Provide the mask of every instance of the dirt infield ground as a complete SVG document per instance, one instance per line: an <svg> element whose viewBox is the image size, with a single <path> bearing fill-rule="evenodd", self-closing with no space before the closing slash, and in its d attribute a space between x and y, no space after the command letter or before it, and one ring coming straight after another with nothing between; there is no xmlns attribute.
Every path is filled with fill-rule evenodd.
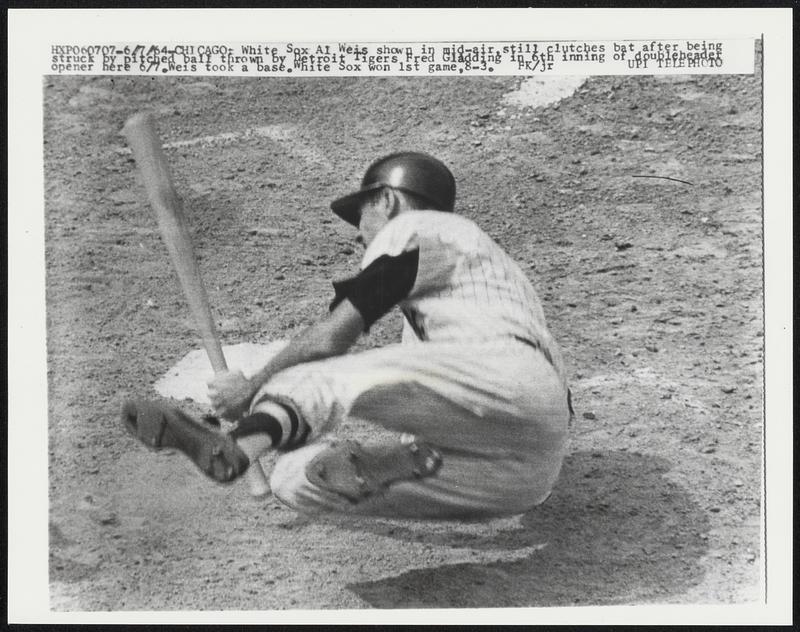
<svg viewBox="0 0 800 632"><path fill-rule="evenodd" d="M762 427L761 76L592 77L558 103L537 108L508 98L520 89L521 78L423 79L279 79L51 77L45 80L45 166L50 456L50 585L53 610L186 610L543 606L666 603L739 603L759 599ZM327 310L331 280L348 275L360 261L352 230L326 207L332 198L354 187L371 159L396 149L421 149L450 163L459 183L457 209L482 227L528 269L567 360L577 416L561 478L548 503L520 517L479 524L308 521L272 499L253 501L242 483L230 488L211 485L182 457L150 453L125 433L118 419L126 396L154 396L153 383L199 342L120 130L127 116L142 108L155 111L180 193L192 222L195 247L225 344L287 338ZM395 339L401 329L397 315L381 324L362 347ZM364 432L355 422L345 432Z"/></svg>

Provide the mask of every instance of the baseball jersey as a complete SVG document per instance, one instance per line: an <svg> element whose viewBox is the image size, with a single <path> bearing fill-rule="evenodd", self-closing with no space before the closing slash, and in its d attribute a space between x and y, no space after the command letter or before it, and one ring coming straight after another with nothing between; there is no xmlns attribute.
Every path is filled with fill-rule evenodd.
<svg viewBox="0 0 800 632"><path fill-rule="evenodd" d="M413 252L416 258L416 273L409 292L397 303L405 316L403 342L424 341L453 342L483 342L495 339L513 338L539 347L563 378L563 363L558 346L548 332L542 307L536 292L523 271L496 243L471 220L454 214L435 211L406 211L389 221L368 247L361 264L362 270L368 270L378 259L397 258Z"/></svg>

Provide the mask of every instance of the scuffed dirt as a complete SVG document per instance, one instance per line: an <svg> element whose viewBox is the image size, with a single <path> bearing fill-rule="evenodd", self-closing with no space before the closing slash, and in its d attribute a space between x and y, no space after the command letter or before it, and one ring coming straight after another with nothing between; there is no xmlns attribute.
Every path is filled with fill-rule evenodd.
<svg viewBox="0 0 800 632"><path fill-rule="evenodd" d="M51 77L44 81L48 363L50 421L50 606L56 610L191 610L542 606L665 603L736 603L759 599L762 399L761 88L760 76L590 77L573 95L544 107L529 107L506 96L519 89L522 79L279 79ZM327 310L331 279L345 276L359 264L352 229L329 212L328 201L353 187L373 157L407 147L432 152L451 164L459 183L458 210L479 223L529 270L569 365L577 417L561 479L547 503L523 516L482 524L310 521L274 501L251 501L243 484L223 488L209 483L181 455L153 454L126 435L119 420L120 403L128 396L154 396L154 382L199 342L120 129L129 114L144 108L155 110L176 183L190 218L196 250L225 344L267 342L289 336ZM397 317L387 319L360 348L396 339L401 326Z"/></svg>

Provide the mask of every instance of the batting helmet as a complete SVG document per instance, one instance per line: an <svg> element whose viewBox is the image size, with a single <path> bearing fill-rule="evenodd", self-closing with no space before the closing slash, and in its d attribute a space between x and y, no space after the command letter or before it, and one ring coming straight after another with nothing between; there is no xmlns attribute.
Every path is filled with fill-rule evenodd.
<svg viewBox="0 0 800 632"><path fill-rule="evenodd" d="M455 199L455 178L444 163L430 155L418 152L402 152L389 155L376 161L369 167L364 176L359 190L336 200L331 203L332 210L346 221L358 227L360 220L360 204L365 195L384 186L392 187L419 196L431 204L431 208L452 213Z"/></svg>

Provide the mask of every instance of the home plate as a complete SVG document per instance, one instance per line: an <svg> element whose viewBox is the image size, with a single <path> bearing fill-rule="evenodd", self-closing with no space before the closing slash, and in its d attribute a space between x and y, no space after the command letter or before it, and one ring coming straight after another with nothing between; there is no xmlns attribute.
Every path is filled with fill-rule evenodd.
<svg viewBox="0 0 800 632"><path fill-rule="evenodd" d="M187 354L154 383L154 388L161 396L182 400L190 399L200 404L210 405L207 389L207 383L215 374L205 349L197 349ZM223 354L230 370L242 370L245 376L250 377L259 370L273 357L288 344L288 340L277 340L267 344L243 343L222 346Z"/></svg>

